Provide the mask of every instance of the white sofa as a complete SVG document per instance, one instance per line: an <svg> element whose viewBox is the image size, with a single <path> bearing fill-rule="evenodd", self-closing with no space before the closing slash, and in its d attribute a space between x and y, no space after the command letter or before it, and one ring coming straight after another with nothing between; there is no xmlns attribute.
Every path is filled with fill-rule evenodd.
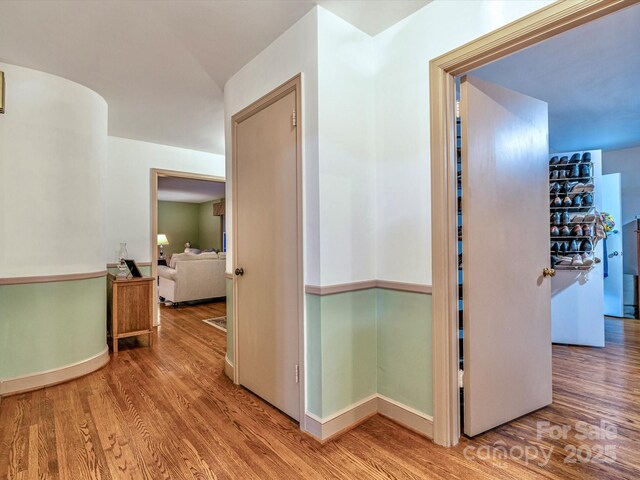
<svg viewBox="0 0 640 480"><path fill-rule="evenodd" d="M170 302L176 303L222 297L226 297L226 287L225 272L226 258L221 258L214 252L197 254L188 253L174 254L171 258L169 266L158 266L159 286L159 296Z"/></svg>

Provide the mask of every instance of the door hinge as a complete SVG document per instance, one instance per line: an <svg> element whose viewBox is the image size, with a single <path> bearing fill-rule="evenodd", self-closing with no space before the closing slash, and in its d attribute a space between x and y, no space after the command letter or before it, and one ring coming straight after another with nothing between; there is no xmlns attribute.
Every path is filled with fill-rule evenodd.
<svg viewBox="0 0 640 480"><path fill-rule="evenodd" d="M295 382L298 383L299 383L299 365L295 365Z"/></svg>
<svg viewBox="0 0 640 480"><path fill-rule="evenodd" d="M464 372L463 370L459 370L458 373L458 384L459 388L464 388Z"/></svg>
<svg viewBox="0 0 640 480"><path fill-rule="evenodd" d="M292 115L292 126L296 127L297 125L297 115L296 110L293 110Z"/></svg>

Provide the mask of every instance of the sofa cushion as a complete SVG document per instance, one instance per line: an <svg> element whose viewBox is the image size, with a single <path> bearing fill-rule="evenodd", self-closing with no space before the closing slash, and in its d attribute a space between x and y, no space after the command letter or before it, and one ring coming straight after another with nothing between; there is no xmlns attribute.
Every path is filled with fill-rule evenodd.
<svg viewBox="0 0 640 480"><path fill-rule="evenodd" d="M158 267L158 274L159 276L170 280L174 280L174 282L177 278L177 272L175 269L162 265Z"/></svg>
<svg viewBox="0 0 640 480"><path fill-rule="evenodd" d="M213 252L209 253L203 253L199 254L187 253L181 253L172 255L169 266L172 268L176 268L177 262L182 261L189 261L218 259L218 254Z"/></svg>

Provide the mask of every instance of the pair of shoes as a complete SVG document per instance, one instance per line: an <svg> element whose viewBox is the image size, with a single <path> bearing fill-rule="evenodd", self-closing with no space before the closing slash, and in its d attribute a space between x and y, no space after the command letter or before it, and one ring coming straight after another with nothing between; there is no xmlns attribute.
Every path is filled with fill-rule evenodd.
<svg viewBox="0 0 640 480"><path fill-rule="evenodd" d="M568 247L568 251L571 252L580 252L581 242L578 240L575 239L571 241Z"/></svg>
<svg viewBox="0 0 640 480"><path fill-rule="evenodd" d="M562 188L560 184L561 183L555 182L554 183L550 183L549 189L550 193L558 193L560 192Z"/></svg>
<svg viewBox="0 0 640 480"><path fill-rule="evenodd" d="M550 180L554 180L559 178L559 170L552 170L549 176Z"/></svg>
<svg viewBox="0 0 640 480"><path fill-rule="evenodd" d="M592 193L586 193L582 195L582 206L593 206L593 197Z"/></svg>
<svg viewBox="0 0 640 480"><path fill-rule="evenodd" d="M584 152L581 158L581 162L586 163L591 162L591 153L589 152Z"/></svg>
<svg viewBox="0 0 640 480"><path fill-rule="evenodd" d="M550 236L554 237L555 236L560 236L560 234L558 226L554 226L556 225L550 227Z"/></svg>
<svg viewBox="0 0 640 480"><path fill-rule="evenodd" d="M562 221L562 215L560 211L556 211L551 215L550 219L550 223L557 226L561 225Z"/></svg>
<svg viewBox="0 0 640 480"><path fill-rule="evenodd" d="M594 259L591 254L585 253L581 254L582 260L584 266L589 266L593 265L594 261Z"/></svg>
<svg viewBox="0 0 640 480"><path fill-rule="evenodd" d="M579 177L586 178L591 177L591 172L592 172L590 164L583 164L579 165Z"/></svg>
<svg viewBox="0 0 640 480"><path fill-rule="evenodd" d="M558 164L559 162L559 158L558 156L554 156L550 159L549 164L553 166L554 166Z"/></svg>
<svg viewBox="0 0 640 480"><path fill-rule="evenodd" d="M570 193L589 193L593 192L594 188L594 184L592 183L584 183L576 182L572 188Z"/></svg>
<svg viewBox="0 0 640 480"><path fill-rule="evenodd" d="M559 161L558 164L559 165L567 165L569 162L569 157L567 156L562 156Z"/></svg>
<svg viewBox="0 0 640 480"><path fill-rule="evenodd" d="M568 225L563 225L563 226L559 228L559 232L560 236L567 236L571 235L571 230Z"/></svg>
<svg viewBox="0 0 640 480"><path fill-rule="evenodd" d="M550 204L551 207L561 207L563 203L563 201L561 197L557 196L555 197L554 197Z"/></svg>
<svg viewBox="0 0 640 480"><path fill-rule="evenodd" d="M572 155L569 161L570 164L579 163L581 160L581 154L577 153L576 153Z"/></svg>
<svg viewBox="0 0 640 480"><path fill-rule="evenodd" d="M579 224L575 224L571 231L571 235L574 236L582 236L584 235L582 226Z"/></svg>
<svg viewBox="0 0 640 480"><path fill-rule="evenodd" d="M583 236L592 236L593 234L593 229L591 225L589 224L586 224L582 225Z"/></svg>
<svg viewBox="0 0 640 480"><path fill-rule="evenodd" d="M581 251L588 252L592 252L593 250L593 242L590 240L592 239L587 239L583 241L582 242L580 248Z"/></svg>

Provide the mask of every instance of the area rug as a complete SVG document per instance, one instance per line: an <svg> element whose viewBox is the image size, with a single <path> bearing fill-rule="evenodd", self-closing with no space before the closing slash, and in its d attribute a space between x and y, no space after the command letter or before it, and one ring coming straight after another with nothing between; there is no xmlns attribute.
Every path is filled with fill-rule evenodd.
<svg viewBox="0 0 640 480"><path fill-rule="evenodd" d="M227 316L222 316L224 317L220 317L208 319L205 319L202 321L208 324L225 332L227 331Z"/></svg>

